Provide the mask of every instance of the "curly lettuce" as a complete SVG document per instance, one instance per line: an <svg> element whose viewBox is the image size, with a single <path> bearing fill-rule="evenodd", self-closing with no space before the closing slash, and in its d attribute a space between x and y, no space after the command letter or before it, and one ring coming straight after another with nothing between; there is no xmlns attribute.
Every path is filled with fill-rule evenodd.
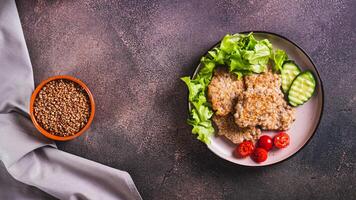
<svg viewBox="0 0 356 200"><path fill-rule="evenodd" d="M283 63L288 60L288 56L285 51L278 49L274 52L273 57L274 64L273 69L276 72L280 72L282 69Z"/></svg>
<svg viewBox="0 0 356 200"><path fill-rule="evenodd" d="M230 72L235 74L240 78L248 74L265 72L270 59L273 59L279 66L275 69L279 69L283 63L281 60L285 58L281 51L283 50L277 51L275 54L272 50L272 44L267 39L261 40L256 40L251 32L250 34L236 34L232 35L228 34L224 37L219 46L207 52L207 55L201 58L201 63L202 67L194 79L187 76L181 78L187 86L189 91L189 101L191 106L189 115L188 122L192 127L192 133L197 135L198 139L207 144L210 144L210 137L214 134L214 130L211 119L213 112L210 104L207 100L206 95L207 88L211 80L215 67L220 65L223 66L227 66Z"/></svg>

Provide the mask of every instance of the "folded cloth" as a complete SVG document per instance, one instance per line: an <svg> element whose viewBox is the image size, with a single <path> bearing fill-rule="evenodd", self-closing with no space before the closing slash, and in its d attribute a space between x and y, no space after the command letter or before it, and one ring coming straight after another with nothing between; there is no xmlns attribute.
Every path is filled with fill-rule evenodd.
<svg viewBox="0 0 356 200"><path fill-rule="evenodd" d="M61 199L103 199L107 200L116 199L142 199L135 186L132 179L128 173L58 150L53 142L40 135L33 126L29 118L28 112L30 96L34 89L34 85L32 69L19 18L14 0L2 0L0 3L0 159L9 173L16 179L26 184L34 186L55 197Z"/></svg>

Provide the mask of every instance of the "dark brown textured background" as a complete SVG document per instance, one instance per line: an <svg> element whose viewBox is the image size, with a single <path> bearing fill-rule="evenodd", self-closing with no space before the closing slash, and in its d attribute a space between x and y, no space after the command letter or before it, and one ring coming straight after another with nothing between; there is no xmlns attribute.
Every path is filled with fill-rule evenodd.
<svg viewBox="0 0 356 200"><path fill-rule="evenodd" d="M19 0L17 4L34 71L35 83L54 75L68 74L82 79L93 92L97 106L97 113L90 131L74 141L58 144L60 149L129 172L144 199L344 199L356 196L356 153L355 149L356 131L356 115L355 24L355 0L316 1L279 0L263 1L254 0L246 1L185 1L97 1L93 0L65 1ZM324 82L326 101L323 119L315 137L298 155L283 163L266 168L249 168L237 166L219 158L212 153L190 133L190 127L185 123L187 114L187 90L178 77L191 74L202 55L225 34L251 30L260 30L278 33L296 42L313 58ZM44 199L51 199L33 188L18 184L2 171L2 177L9 179L9 184L18 185L18 191L30 194L37 194Z"/></svg>

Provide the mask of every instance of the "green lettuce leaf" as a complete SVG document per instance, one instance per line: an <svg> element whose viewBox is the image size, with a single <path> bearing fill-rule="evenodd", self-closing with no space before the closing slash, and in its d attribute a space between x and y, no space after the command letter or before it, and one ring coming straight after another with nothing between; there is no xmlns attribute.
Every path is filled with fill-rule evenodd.
<svg viewBox="0 0 356 200"><path fill-rule="evenodd" d="M193 125L192 133L198 135L197 139L198 139L207 144L211 143L209 137L213 135L215 130L214 129L211 121L205 121L207 122L202 122L198 124Z"/></svg>
<svg viewBox="0 0 356 200"><path fill-rule="evenodd" d="M220 49L228 54L230 54L235 51L236 51L237 45L239 41L240 41L242 37L244 37L243 35L237 34L233 35L227 34L222 40L220 45Z"/></svg>
<svg viewBox="0 0 356 200"><path fill-rule="evenodd" d="M210 105L207 101L205 93L208 84L207 79L210 83L210 80L212 75L213 69L208 68L216 65L209 65L208 61L207 65L203 65L204 73L199 73L196 79L192 80L188 77L184 77L180 78L186 83L189 91L189 101L191 104L190 116L187 121L192 127L193 125L192 133L198 135L197 138L206 144L210 143L209 137L214 134L214 129L212 124L211 119L213 112ZM208 73L210 70L210 74Z"/></svg>
<svg viewBox="0 0 356 200"><path fill-rule="evenodd" d="M199 81L195 80L191 80L190 77L182 77L181 80L183 80L186 84L189 90L189 101L192 101L197 97L199 93L203 91L204 87Z"/></svg>
<svg viewBox="0 0 356 200"><path fill-rule="evenodd" d="M267 71L267 65L271 56L272 49L272 45L268 40L264 40L258 41L254 39L253 35L249 35L241 39L244 41L235 44L236 46L243 45L234 49L237 49L232 52L229 57L229 68L230 72L237 74L240 78L242 75L247 75L253 73L261 73Z"/></svg>
<svg viewBox="0 0 356 200"><path fill-rule="evenodd" d="M285 51L278 49L274 52L273 57L274 65L273 70L276 72L280 72L282 69L283 64L287 59L288 61L288 56Z"/></svg>
<svg viewBox="0 0 356 200"><path fill-rule="evenodd" d="M215 63L218 64L222 65L225 64L225 60L227 55L225 52L218 48L214 48L213 50L209 51L208 50L208 54L211 58L210 60Z"/></svg>

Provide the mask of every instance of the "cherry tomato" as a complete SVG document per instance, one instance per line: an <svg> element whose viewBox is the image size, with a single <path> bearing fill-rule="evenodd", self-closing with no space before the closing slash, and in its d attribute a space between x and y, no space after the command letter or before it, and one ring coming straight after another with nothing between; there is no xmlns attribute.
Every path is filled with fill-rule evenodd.
<svg viewBox="0 0 356 200"><path fill-rule="evenodd" d="M235 155L238 157L243 158L248 156L251 155L254 149L254 144L250 141L245 141L241 143L236 147L235 151Z"/></svg>
<svg viewBox="0 0 356 200"><path fill-rule="evenodd" d="M268 151L271 149L272 149L273 145L273 142L271 137L267 135L264 135L260 137L258 141L258 147L260 147Z"/></svg>
<svg viewBox="0 0 356 200"><path fill-rule="evenodd" d="M266 150L263 148L258 147L258 148L255 149L251 156L251 157L254 161L259 163L263 162L267 159L268 155L266 154L268 154L267 150Z"/></svg>
<svg viewBox="0 0 356 200"><path fill-rule="evenodd" d="M274 144L277 148L282 149L280 148L284 148L289 145L290 142L290 138L288 134L284 132L281 132L277 134L273 139Z"/></svg>

